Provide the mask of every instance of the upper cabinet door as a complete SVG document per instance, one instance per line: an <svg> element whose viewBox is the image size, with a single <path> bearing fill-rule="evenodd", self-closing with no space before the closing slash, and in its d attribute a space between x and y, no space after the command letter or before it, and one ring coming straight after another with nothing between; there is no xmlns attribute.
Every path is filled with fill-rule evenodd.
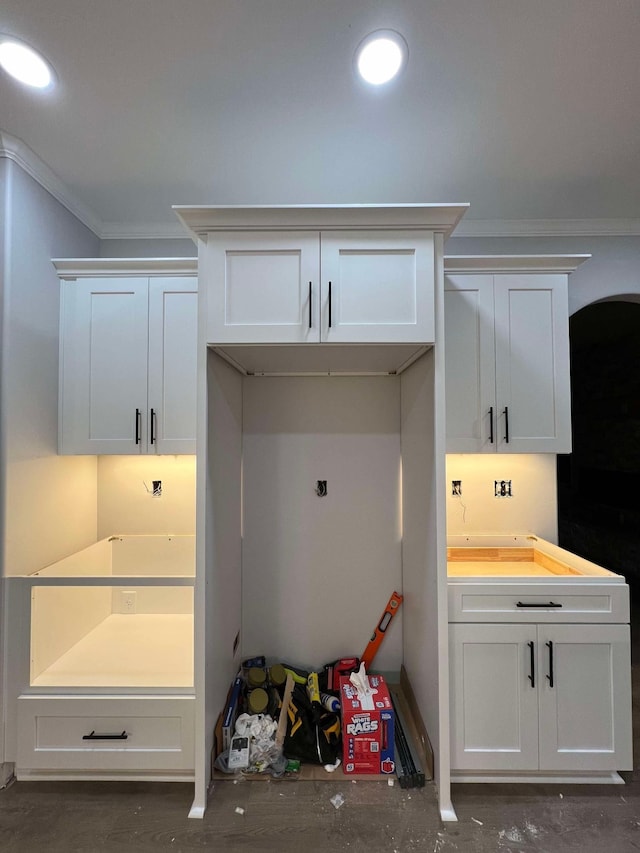
<svg viewBox="0 0 640 853"><path fill-rule="evenodd" d="M321 340L331 343L368 343L433 342L435 333L434 318L434 234L420 231L386 232L382 231L348 232L323 231L321 235L322 319Z"/></svg>
<svg viewBox="0 0 640 853"><path fill-rule="evenodd" d="M198 295L196 278L174 278L151 278L149 285L149 356L148 379L148 451L160 454L195 454L196 438L197 340Z"/></svg>
<svg viewBox="0 0 640 853"><path fill-rule="evenodd" d="M318 343L320 339L319 236L317 232L219 233L211 237L203 253L205 262L202 279L213 283L208 293L207 322L207 343Z"/></svg>
<svg viewBox="0 0 640 853"><path fill-rule="evenodd" d="M568 325L568 291L567 276L562 274L528 274L508 275L495 275L495 324L496 384L498 419L497 431L498 447L502 452L522 453L533 452L566 453L571 451L569 346Z"/></svg>
<svg viewBox="0 0 640 853"><path fill-rule="evenodd" d="M64 282L62 289L61 367L60 452L77 454L140 453L146 450L147 408L148 278L100 278Z"/></svg>
<svg viewBox="0 0 640 853"><path fill-rule="evenodd" d="M445 377L447 452L495 452L497 441L495 426L496 422L493 275L450 275L445 278L444 308L445 320Z"/></svg>

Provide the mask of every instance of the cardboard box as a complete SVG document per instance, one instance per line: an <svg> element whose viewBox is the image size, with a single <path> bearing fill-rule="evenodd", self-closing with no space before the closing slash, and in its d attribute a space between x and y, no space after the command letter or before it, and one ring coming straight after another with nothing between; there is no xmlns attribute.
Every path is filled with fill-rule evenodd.
<svg viewBox="0 0 640 853"><path fill-rule="evenodd" d="M370 675L369 680L372 691L371 695L360 700L354 687L345 676L340 678L340 695L342 719L343 759L343 773L348 774L392 774L395 770L394 743L394 711L389 692L382 676Z"/></svg>

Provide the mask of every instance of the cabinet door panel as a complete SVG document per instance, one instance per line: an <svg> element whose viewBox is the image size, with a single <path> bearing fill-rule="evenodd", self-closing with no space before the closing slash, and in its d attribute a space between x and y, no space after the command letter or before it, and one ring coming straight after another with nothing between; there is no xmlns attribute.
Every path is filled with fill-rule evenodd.
<svg viewBox="0 0 640 853"><path fill-rule="evenodd" d="M496 414L495 389L493 275L452 275L445 278L444 310L445 318L446 430L448 452L496 452L495 418Z"/></svg>
<svg viewBox="0 0 640 853"><path fill-rule="evenodd" d="M569 452L571 447L567 275L526 275L495 275L495 333L498 422L498 449L502 452Z"/></svg>
<svg viewBox="0 0 640 853"><path fill-rule="evenodd" d="M321 236L322 314L322 340L329 342L434 342L434 257L433 236L418 232L323 232Z"/></svg>
<svg viewBox="0 0 640 853"><path fill-rule="evenodd" d="M536 626L450 624L451 688L451 765L453 770L535 770L538 765L537 690L528 677L531 673L530 649L527 643L536 643Z"/></svg>
<svg viewBox="0 0 640 853"><path fill-rule="evenodd" d="M319 342L319 237L317 232L280 232L272 234L228 233L213 237L204 251L206 270L203 280L210 280L213 284L208 295L207 324L207 339L209 343L286 343Z"/></svg>
<svg viewBox="0 0 640 853"><path fill-rule="evenodd" d="M629 627L625 625L597 626L539 626L540 714L540 770L632 770ZM553 686L550 680L553 668Z"/></svg>
<svg viewBox="0 0 640 853"><path fill-rule="evenodd" d="M195 453L197 366L197 310L198 304L196 279L191 278L159 278L150 280L149 293L149 416L154 412L153 437L149 426L149 449L158 453Z"/></svg>
<svg viewBox="0 0 640 853"><path fill-rule="evenodd" d="M101 279L64 282L63 290L62 317L62 401L60 423L60 452L82 454L140 453L145 449L147 389L147 335L148 313L147 300L148 282L146 278ZM140 412L138 426L139 443L136 443L136 408Z"/></svg>

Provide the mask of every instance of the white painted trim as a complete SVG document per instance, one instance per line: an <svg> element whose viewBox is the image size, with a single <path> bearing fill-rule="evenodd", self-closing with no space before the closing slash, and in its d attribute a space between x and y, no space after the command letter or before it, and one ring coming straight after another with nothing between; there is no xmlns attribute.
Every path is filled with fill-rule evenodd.
<svg viewBox="0 0 640 853"><path fill-rule="evenodd" d="M51 259L60 279L71 280L83 277L109 277L134 275L157 276L197 276L198 268L198 261L196 257L190 258L89 258Z"/></svg>
<svg viewBox="0 0 640 853"><path fill-rule="evenodd" d="M549 273L571 273L581 264L592 257L590 254L572 254L570 255L487 255L451 256L444 255L444 265L445 273L475 273L479 272L516 273L540 272Z"/></svg>
<svg viewBox="0 0 640 853"><path fill-rule="evenodd" d="M39 158L25 143L0 129L0 156L11 160L17 164L95 234L101 238L102 224L98 217L82 202L76 197L46 163Z"/></svg>
<svg viewBox="0 0 640 853"><path fill-rule="evenodd" d="M212 231L259 230L277 231L282 230L363 229L371 230L380 229L424 229L449 235L468 208L468 204L389 204L383 205L346 205L220 206L173 206L174 211L186 228L197 235L203 235Z"/></svg>
<svg viewBox="0 0 640 853"><path fill-rule="evenodd" d="M545 237L614 236L640 236L640 219L615 219L544 219L514 220L464 219L454 230L453 237Z"/></svg>
<svg viewBox="0 0 640 853"><path fill-rule="evenodd" d="M493 773L481 772L476 773L464 771L452 771L452 783L524 783L533 784L613 784L617 785L626 784L624 780L616 771L584 773L556 773L541 771L512 773L500 772Z"/></svg>

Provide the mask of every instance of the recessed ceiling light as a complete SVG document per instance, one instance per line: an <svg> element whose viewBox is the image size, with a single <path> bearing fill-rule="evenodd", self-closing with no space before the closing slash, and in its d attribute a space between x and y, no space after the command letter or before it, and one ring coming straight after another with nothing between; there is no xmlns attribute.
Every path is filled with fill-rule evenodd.
<svg viewBox="0 0 640 853"><path fill-rule="evenodd" d="M408 55L407 43L400 34L392 30L378 30L368 35L359 45L356 52L355 61L358 72L365 81L373 85L380 85L388 82L398 74L406 63Z"/></svg>
<svg viewBox="0 0 640 853"><path fill-rule="evenodd" d="M46 60L35 50L20 40L2 34L0 38L0 66L10 75L23 84L40 89L45 89L51 86L54 80L53 70Z"/></svg>

